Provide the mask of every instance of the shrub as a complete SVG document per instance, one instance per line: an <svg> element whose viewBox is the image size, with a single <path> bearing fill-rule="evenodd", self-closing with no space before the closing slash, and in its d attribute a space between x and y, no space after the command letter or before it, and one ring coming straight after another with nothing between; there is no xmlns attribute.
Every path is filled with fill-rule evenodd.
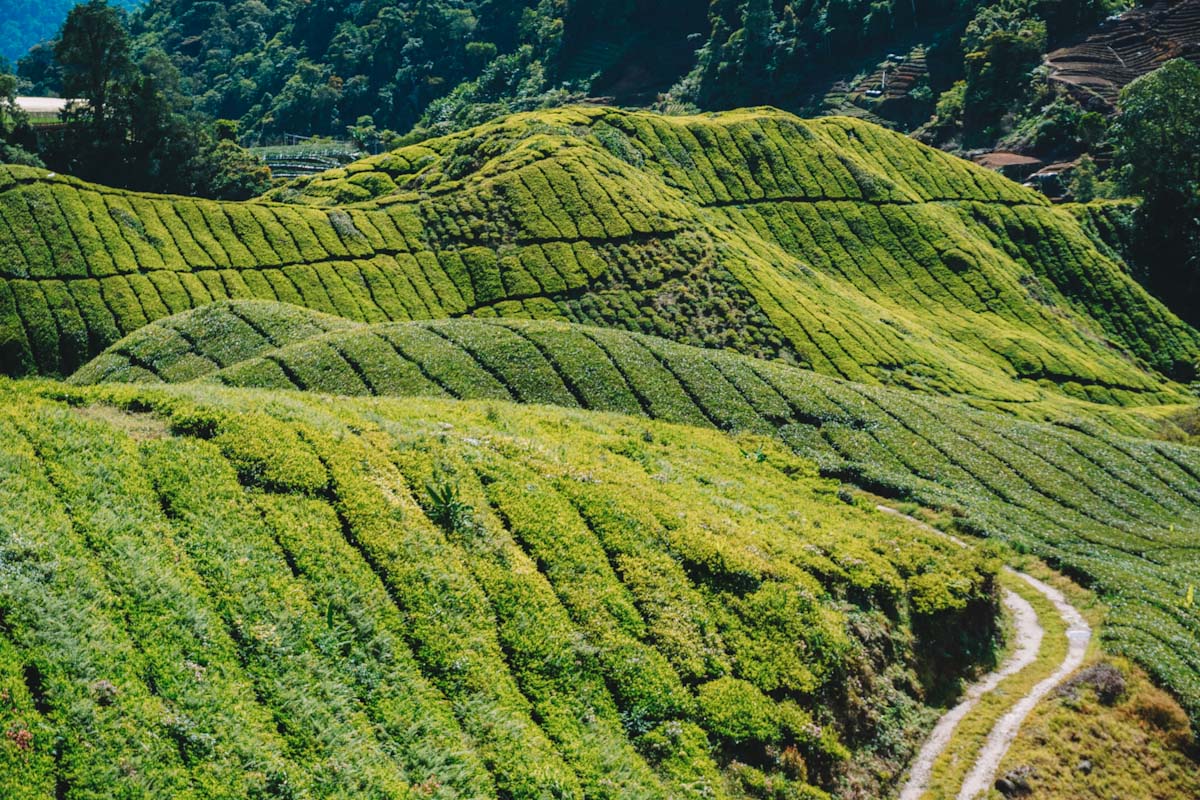
<svg viewBox="0 0 1200 800"><path fill-rule="evenodd" d="M1057 695L1077 700L1079 690L1084 687L1090 687L1095 693L1097 698L1103 705L1112 706L1126 694L1126 681L1124 673L1116 666L1108 662L1102 662L1086 669L1072 677L1058 688Z"/></svg>
<svg viewBox="0 0 1200 800"><path fill-rule="evenodd" d="M1163 690L1148 686L1133 700L1132 712L1142 721L1168 735L1169 739L1180 744L1190 737L1190 725L1187 715L1175 700Z"/></svg>
<svg viewBox="0 0 1200 800"><path fill-rule="evenodd" d="M280 490L318 493L327 486L328 477L322 462L313 451L299 436L295 428L264 414L240 414L223 417L217 425L213 441L236 468L241 478L246 482Z"/></svg>
<svg viewBox="0 0 1200 800"><path fill-rule="evenodd" d="M714 735L728 743L736 745L751 743L772 743L778 741L781 735L780 722L772 701L750 683L728 676L701 685L697 691L700 714L706 728Z"/></svg>

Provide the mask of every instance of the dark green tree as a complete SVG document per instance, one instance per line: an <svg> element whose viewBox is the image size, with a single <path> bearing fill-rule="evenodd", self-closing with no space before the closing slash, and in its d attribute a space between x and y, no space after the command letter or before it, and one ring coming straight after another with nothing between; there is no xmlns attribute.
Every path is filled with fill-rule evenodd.
<svg viewBox="0 0 1200 800"><path fill-rule="evenodd" d="M55 42L47 41L36 45L18 60L18 77L27 85L29 94L40 96L57 96L62 94L62 73L61 68L55 58Z"/></svg>
<svg viewBox="0 0 1200 800"><path fill-rule="evenodd" d="M743 76L746 80L762 82L768 79L771 71L771 60L775 20L772 0L747 0L743 9L743 27L741 60Z"/></svg>
<svg viewBox="0 0 1200 800"><path fill-rule="evenodd" d="M134 71L129 36L120 11L108 4L107 0L91 0L70 10L55 49L55 57L63 71L63 89L67 96L85 101L71 110L76 120L87 122L97 135L103 135L113 115L112 103L122 94Z"/></svg>
<svg viewBox="0 0 1200 800"><path fill-rule="evenodd" d="M271 187L271 172L264 162L233 140L224 139L216 141L201 152L197 159L199 172L194 192L207 196L232 200L246 200L266 192Z"/></svg>
<svg viewBox="0 0 1200 800"><path fill-rule="evenodd" d="M54 51L62 70L64 91L80 101L69 105L65 130L45 142L45 157L52 167L92 181L141 190L245 199L269 187L269 172L263 164L236 143L236 134L219 139L229 128L212 125L193 110L191 100L183 90L180 71L162 50L150 47L135 64L123 14L102 0L94 0L76 7L67 18Z"/></svg>
<svg viewBox="0 0 1200 800"><path fill-rule="evenodd" d="M1200 141L1200 68L1183 59L1176 59L1125 87L1119 99L1119 114L1113 126L1115 166L1126 189L1144 199L1135 216L1136 233L1135 258L1150 287L1188 321L1200 325Z"/></svg>
<svg viewBox="0 0 1200 800"><path fill-rule="evenodd" d="M1097 184L1097 172L1094 160L1089 155L1085 155L1079 159L1070 181L1070 192L1075 202L1088 203L1095 199L1098 193Z"/></svg>
<svg viewBox="0 0 1200 800"><path fill-rule="evenodd" d="M1024 98L1030 87L1029 73L1040 63L1047 41L1046 25L1043 21L1032 16L1020 0L984 6L968 25L962 41L964 56L965 86L963 100L963 123L968 142L976 136L986 141L994 138L1002 117Z"/></svg>

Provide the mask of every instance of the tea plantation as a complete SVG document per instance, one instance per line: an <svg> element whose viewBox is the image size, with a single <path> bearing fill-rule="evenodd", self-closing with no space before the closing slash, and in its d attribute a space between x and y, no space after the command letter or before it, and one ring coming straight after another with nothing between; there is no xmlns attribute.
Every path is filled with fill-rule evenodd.
<svg viewBox="0 0 1200 800"><path fill-rule="evenodd" d="M124 335L156 319L223 298L278 300L365 322L480 316L554 318L659 335L676 341L786 360L834 377L972 398L1035 417L1047 402L1066 397L1118 407L1185 402L1191 397L1172 380L1191 380L1200 352L1200 336L1138 287L1112 252L1071 213L998 176L861 121L834 118L808 122L768 109L686 119L600 108L571 108L512 117L467 132L434 139L290 184L261 201L226 203L118 192L30 169L0 167L0 354L8 374L66 375Z"/></svg>
<svg viewBox="0 0 1200 800"><path fill-rule="evenodd" d="M195 387L81 389L0 382L0 621L0 776L4 798L417 797L740 797L760 794L816 799L838 786L876 793L901 770L928 715L920 697L991 650L996 563L838 500L834 484L771 438L720 433L613 415L440 400L354 400Z"/></svg>
<svg viewBox="0 0 1200 800"><path fill-rule="evenodd" d="M1103 594L1112 607L1104 633L1113 649L1133 655L1179 694L1195 717L1200 712L1200 619L1184 599L1200 568L1194 541L1200 532L1200 450L1128 437L1094 424L1049 426L976 410L960 402L832 379L782 364L682 346L658 338L552 322L467 320L344 326L309 312L258 303L229 303L191 312L142 329L77 373L73 382L171 382L204 379L234 386L308 390L339 395L419 395L560 405L646 416L690 425L776 436L821 467L822 473L898 498L953 511L962 531L1003 539L1042 556ZM279 346L253 333L270 329L289 343ZM271 327L265 321L287 316L287 324Z"/></svg>
<svg viewBox="0 0 1200 800"><path fill-rule="evenodd" d="M851 487L937 510L950 529L1035 554L1095 591L1103 602L1103 645L1138 661L1183 704L1200 731L1200 549L1200 454L1195 439L1200 335L1139 286L1122 260L1130 205L1057 206L1004 178L859 120L804 121L768 108L686 118L581 106L518 115L285 183L255 201L228 203L117 191L39 169L0 166L0 798L74 800L109 798L876 798L892 796L923 735L966 677L994 666L1002 636L996 579L1005 546L967 546L872 511Z"/></svg>

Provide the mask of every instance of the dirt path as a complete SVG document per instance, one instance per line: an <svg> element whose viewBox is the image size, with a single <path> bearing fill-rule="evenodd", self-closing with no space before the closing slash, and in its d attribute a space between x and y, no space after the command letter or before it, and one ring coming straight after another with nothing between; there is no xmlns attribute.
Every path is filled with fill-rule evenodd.
<svg viewBox="0 0 1200 800"><path fill-rule="evenodd" d="M957 800L975 800L993 785L1000 764L1028 715L1040 700L1083 663L1091 635L1090 627L1081 615L1058 590L1024 573L1017 572L1006 567L1006 571L1018 577L1051 602L1067 626L1068 652L1056 670L1019 699L994 725L976 758L974 766L965 779L957 795ZM1001 599L1013 619L1013 651L1001 666L968 688L962 701L941 717L913 763L907 780L900 794L900 800L918 800L928 790L933 766L951 740L958 724L977 705L981 698L996 688L1004 679L1021 671L1036 660L1045 632L1032 605L1015 593L1006 589ZM965 542L885 506L877 506L880 511L901 517L927 530L947 537L960 546L966 547Z"/></svg>
<svg viewBox="0 0 1200 800"><path fill-rule="evenodd" d="M1002 601L1011 614L1013 619L1015 648L999 669L990 673L967 689L962 701L942 716L920 751L910 770L909 777L900 795L900 800L918 800L928 788L934 763L949 743L958 724L978 703L983 696L995 689L1002 680L1021 671L1035 661L1045 633L1031 604L1012 591L1004 590Z"/></svg>
<svg viewBox="0 0 1200 800"><path fill-rule="evenodd" d="M1081 665L1084 659L1091 635L1091 629L1078 610L1069 604L1061 592L1026 574L1015 573L1034 589L1051 601L1067 625L1068 652L1054 673L1043 680L1011 707L992 729L971 773L966 777L958 794L958 800L972 800L987 791L994 783L999 764L1016 737L1021 725L1037 703Z"/></svg>

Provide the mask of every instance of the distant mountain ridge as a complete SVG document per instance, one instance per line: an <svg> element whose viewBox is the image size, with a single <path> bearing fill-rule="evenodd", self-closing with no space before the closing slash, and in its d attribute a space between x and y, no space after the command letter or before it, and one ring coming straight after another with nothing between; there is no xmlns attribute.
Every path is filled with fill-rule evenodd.
<svg viewBox="0 0 1200 800"><path fill-rule="evenodd" d="M14 63L32 47L38 43L52 39L57 35L71 8L77 4L78 0L0 0L0 57ZM139 7L145 0L109 0L112 5L130 10Z"/></svg>

